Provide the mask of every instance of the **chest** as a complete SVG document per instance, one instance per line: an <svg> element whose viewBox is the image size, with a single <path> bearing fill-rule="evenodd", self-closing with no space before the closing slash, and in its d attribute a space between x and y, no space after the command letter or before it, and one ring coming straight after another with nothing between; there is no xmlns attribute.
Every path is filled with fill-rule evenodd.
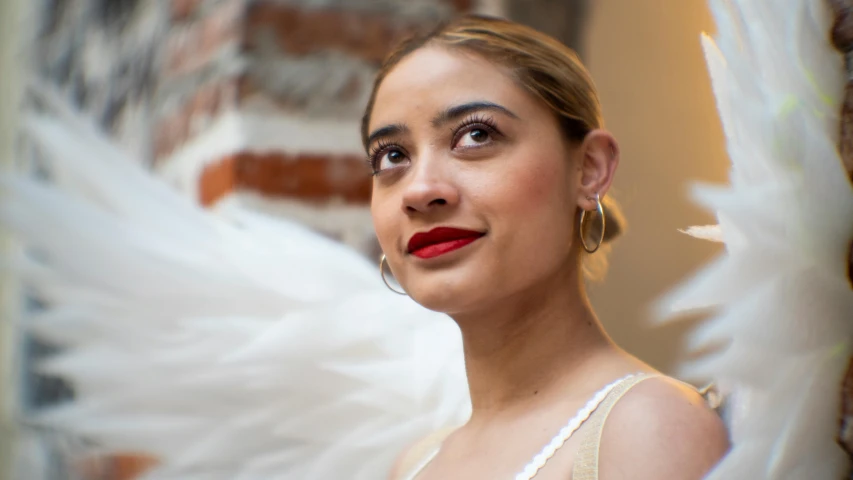
<svg viewBox="0 0 853 480"><path fill-rule="evenodd" d="M515 480L552 439L557 432L552 429L547 433L537 429L515 429L497 437L480 440L474 444L464 443L460 440L446 443L421 472L416 480L450 480L454 479L477 480ZM535 480L571 480L571 474L582 439L586 432L585 428L581 427L548 459L535 475Z"/></svg>
<svg viewBox="0 0 853 480"><path fill-rule="evenodd" d="M486 435L471 436L465 434L467 425L447 438L427 460L426 465L418 469L417 480L461 479L499 480L503 479L528 480L535 476L537 480L571 480L576 461L581 469L580 475L585 479L597 478L598 462L597 451L604 420L612 407L622 394L648 375L629 375L608 385L597 393L566 422L561 424L554 421L554 415L561 412L544 410L515 422L486 430ZM552 425L561 425L553 431Z"/></svg>

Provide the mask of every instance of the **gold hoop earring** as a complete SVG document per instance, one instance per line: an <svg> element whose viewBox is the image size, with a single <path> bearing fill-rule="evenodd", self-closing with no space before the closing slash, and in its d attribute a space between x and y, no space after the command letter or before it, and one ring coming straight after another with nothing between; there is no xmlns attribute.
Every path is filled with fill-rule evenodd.
<svg viewBox="0 0 853 480"><path fill-rule="evenodd" d="M380 258L379 266L380 274L383 282L389 290L400 295L407 295L406 291L400 291L393 288L389 283L386 278L385 273L385 265L387 262L386 255L383 253Z"/></svg>
<svg viewBox="0 0 853 480"><path fill-rule="evenodd" d="M579 228L579 235L581 243L585 251L590 254L596 252L602 244L604 239L605 225L605 216L603 206L598 193L595 193L596 206L601 222L601 226L598 241L592 249L587 245L584 234L584 222L586 217L587 211L583 209L580 217Z"/></svg>

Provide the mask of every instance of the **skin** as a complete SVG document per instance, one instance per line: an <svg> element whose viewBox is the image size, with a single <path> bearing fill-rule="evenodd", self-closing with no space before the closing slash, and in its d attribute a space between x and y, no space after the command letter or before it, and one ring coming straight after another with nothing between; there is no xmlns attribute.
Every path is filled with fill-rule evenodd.
<svg viewBox="0 0 853 480"><path fill-rule="evenodd" d="M580 209L595 210L595 195L605 196L619 161L619 149L611 133L596 129L578 144L564 139L555 116L546 105L518 86L506 69L472 54L429 45L409 55L389 73L378 90L369 126L372 138L368 147L377 162L371 209L377 235L392 272L413 299L428 308L449 314L458 324L462 333L473 412L470 421L445 439L439 454L417 480L456 478L512 478L601 387L624 375L653 369L618 348L605 334L584 292L576 227ZM606 424L601 446L600 479L700 479L728 449L725 428L696 392L669 378L648 380L631 391L617 404ZM486 233L482 238L458 250L426 261L406 251L411 235L444 225ZM536 479L569 479L580 437L575 434L540 472ZM403 460L391 477L398 478L410 467Z"/></svg>

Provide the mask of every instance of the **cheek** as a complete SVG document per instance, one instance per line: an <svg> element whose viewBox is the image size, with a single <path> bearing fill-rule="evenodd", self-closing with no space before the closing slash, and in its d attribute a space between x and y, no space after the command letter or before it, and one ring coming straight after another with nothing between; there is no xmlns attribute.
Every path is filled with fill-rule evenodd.
<svg viewBox="0 0 853 480"><path fill-rule="evenodd" d="M393 248L393 232L397 231L398 227L394 224L397 216L391 211L389 199L380 193L377 193L375 188L372 196L370 208L373 225L381 248L383 252L388 253L392 252Z"/></svg>
<svg viewBox="0 0 853 480"><path fill-rule="evenodd" d="M563 223L558 220L571 219L572 184L566 160L552 155L548 157L542 154L523 155L509 163L508 167L495 180L498 184L494 190L495 213L502 216L511 216L519 226L535 221L545 221Z"/></svg>
<svg viewBox="0 0 853 480"><path fill-rule="evenodd" d="M514 158L499 175L493 176L493 187L481 204L488 205L489 221L496 234L493 238L501 257L495 261L511 271L518 272L519 262L523 263L525 273L534 276L563 262L564 258L570 253L574 211L576 202L573 193L573 180L567 159L551 153L538 152Z"/></svg>

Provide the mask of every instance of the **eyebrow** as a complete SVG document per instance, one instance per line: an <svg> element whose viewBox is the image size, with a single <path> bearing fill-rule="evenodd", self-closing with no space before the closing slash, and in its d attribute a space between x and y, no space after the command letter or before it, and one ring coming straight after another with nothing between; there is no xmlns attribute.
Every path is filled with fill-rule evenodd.
<svg viewBox="0 0 853 480"><path fill-rule="evenodd" d="M518 116L503 106L491 102L483 101L475 101L450 107L436 115L431 121L433 127L437 128L451 121L476 111L486 110L499 112L517 120Z"/></svg>
<svg viewBox="0 0 853 480"><path fill-rule="evenodd" d="M449 122L476 111L489 110L502 113L517 120L518 116L508 109L498 104L486 101L475 101L450 107L436 115L431 121L434 128L438 128L443 125ZM366 145L369 146L378 139L401 135L409 132L409 127L402 123L397 123L382 127L372 132L367 138Z"/></svg>
<svg viewBox="0 0 853 480"><path fill-rule="evenodd" d="M382 127L376 130L369 135L365 145L370 146L375 141L380 138L384 138L403 134L409 132L409 128L404 124L400 123L396 123Z"/></svg>

